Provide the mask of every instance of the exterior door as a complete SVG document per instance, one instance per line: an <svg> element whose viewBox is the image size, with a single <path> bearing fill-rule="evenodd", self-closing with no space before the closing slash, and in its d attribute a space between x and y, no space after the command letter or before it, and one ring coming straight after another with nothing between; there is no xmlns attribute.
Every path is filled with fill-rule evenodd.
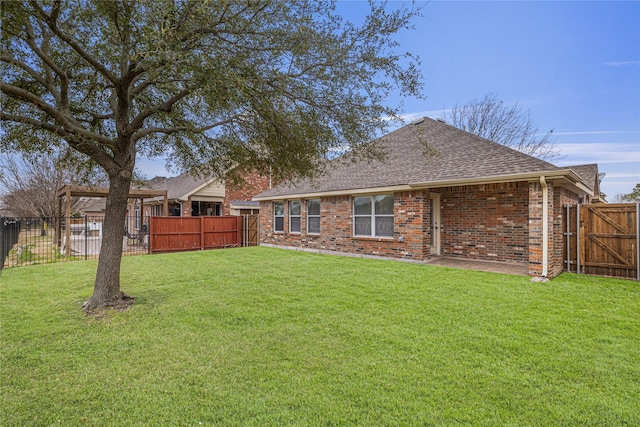
<svg viewBox="0 0 640 427"><path fill-rule="evenodd" d="M431 238L430 247L430 251L431 255L440 255L441 242L440 223L440 194L436 193L430 193L431 204L430 217L431 221L430 226L430 234Z"/></svg>

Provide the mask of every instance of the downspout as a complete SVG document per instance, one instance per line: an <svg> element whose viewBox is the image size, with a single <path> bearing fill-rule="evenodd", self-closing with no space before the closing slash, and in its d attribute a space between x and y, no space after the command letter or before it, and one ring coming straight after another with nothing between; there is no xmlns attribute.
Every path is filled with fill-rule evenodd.
<svg viewBox="0 0 640 427"><path fill-rule="evenodd" d="M546 181L544 175L540 176L540 181L542 188L543 197L542 204L543 202L542 213L542 277L548 277L548 245L549 241L548 228L549 224L548 199L548 185Z"/></svg>
<svg viewBox="0 0 640 427"><path fill-rule="evenodd" d="M176 199L176 201L178 204L180 208L180 215L178 216L182 217L183 215L183 207L182 202L178 199Z"/></svg>

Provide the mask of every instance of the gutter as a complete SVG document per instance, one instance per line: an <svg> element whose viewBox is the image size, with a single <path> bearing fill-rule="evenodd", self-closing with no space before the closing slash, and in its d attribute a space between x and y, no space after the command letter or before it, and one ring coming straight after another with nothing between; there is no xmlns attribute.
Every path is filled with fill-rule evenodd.
<svg viewBox="0 0 640 427"><path fill-rule="evenodd" d="M544 175L540 175L540 183L542 187L543 196L542 217L542 277L546 278L548 275L548 263L549 223L548 198L548 186Z"/></svg>
<svg viewBox="0 0 640 427"><path fill-rule="evenodd" d="M255 201L264 201L319 197L364 194L373 194L387 192L409 191L414 190L466 185L488 184L517 181L538 181L542 175L551 180L563 180L574 187L577 192L586 194L593 195L593 191L581 184L581 178L570 169L559 169L555 170L528 173L488 176L489 177L466 178L436 181L416 182L412 182L404 184L385 186L361 188L356 189L350 188L336 190L281 193L273 195L263 196L257 195L251 198Z"/></svg>
<svg viewBox="0 0 640 427"><path fill-rule="evenodd" d="M570 169L558 169L556 170L504 175L486 176L474 178L467 178L437 181L409 183L409 186L414 189L423 188L431 188L466 185L487 184L506 182L519 181L526 181L539 180L540 176L544 175L547 179L565 179L578 188L588 194L592 193L588 188L581 184L581 178Z"/></svg>

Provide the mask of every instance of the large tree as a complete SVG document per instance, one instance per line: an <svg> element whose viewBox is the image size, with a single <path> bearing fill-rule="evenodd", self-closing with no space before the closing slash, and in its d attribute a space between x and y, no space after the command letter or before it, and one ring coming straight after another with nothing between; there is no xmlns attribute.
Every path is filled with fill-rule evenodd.
<svg viewBox="0 0 640 427"><path fill-rule="evenodd" d="M340 18L332 1L300 0L245 0L241 1L167 0L112 0L24 1L2 2L2 119L5 123L2 144L5 149L39 152L66 144L104 169L109 181L103 242L92 296L85 305L86 309L119 303L125 295L120 290L121 233L125 218L127 199L137 155L168 156L173 167L223 177L230 171L255 170L281 178L314 175L331 148L362 145L388 126L383 117L399 117L400 109L386 104L390 92L419 97L422 82L415 57L397 52L396 32L407 27L418 12L410 6L392 10L385 4L372 3L359 25Z"/></svg>
<svg viewBox="0 0 640 427"><path fill-rule="evenodd" d="M521 108L518 103L507 105L495 94L491 93L486 95L481 99L474 99L462 105L456 104L445 116L446 121L458 128L546 161L552 161L561 157L560 153L555 144L552 130L541 134L530 117L530 112Z"/></svg>
<svg viewBox="0 0 640 427"><path fill-rule="evenodd" d="M640 202L640 183L638 183L634 188L631 193L626 194L621 197L622 201L625 202Z"/></svg>

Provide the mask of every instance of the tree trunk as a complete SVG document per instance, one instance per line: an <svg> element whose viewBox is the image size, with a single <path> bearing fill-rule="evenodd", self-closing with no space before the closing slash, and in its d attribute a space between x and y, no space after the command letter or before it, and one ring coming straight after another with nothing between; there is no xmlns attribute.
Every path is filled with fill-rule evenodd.
<svg viewBox="0 0 640 427"><path fill-rule="evenodd" d="M120 274L125 218L127 209L128 195L131 183L132 174L125 171L109 176L110 190L107 197L101 248L95 282L93 295L83 306L84 310L119 305L132 298L120 292Z"/></svg>

